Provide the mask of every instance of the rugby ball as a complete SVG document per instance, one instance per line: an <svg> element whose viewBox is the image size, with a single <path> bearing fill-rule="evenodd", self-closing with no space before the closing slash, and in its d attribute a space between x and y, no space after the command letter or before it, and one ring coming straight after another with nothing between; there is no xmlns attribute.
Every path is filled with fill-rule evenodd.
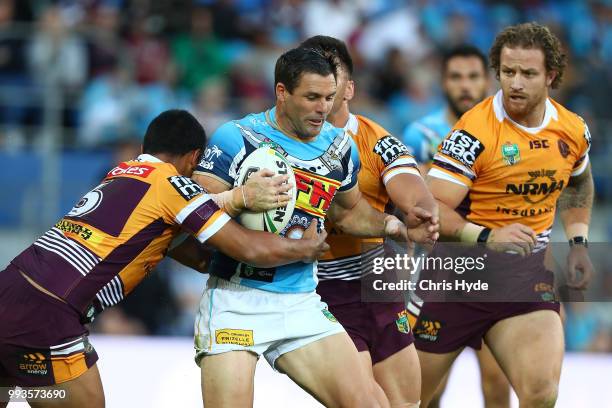
<svg viewBox="0 0 612 408"><path fill-rule="evenodd" d="M262 212L257 213L246 210L241 213L239 217L240 224L249 229L270 232L278 234L284 229L292 217L295 206L296 199L295 176L290 164L284 156L270 147L259 147L244 159L238 171L238 176L236 180L236 186L244 185L252 174L264 168L266 168L274 172L278 175L289 175L289 182L294 185L290 192L291 198L285 207L277 208Z"/></svg>

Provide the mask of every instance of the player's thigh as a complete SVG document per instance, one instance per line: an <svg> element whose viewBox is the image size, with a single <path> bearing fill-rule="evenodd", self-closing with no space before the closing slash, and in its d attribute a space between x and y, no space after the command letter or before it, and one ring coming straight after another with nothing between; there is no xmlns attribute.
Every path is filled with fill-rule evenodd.
<svg viewBox="0 0 612 408"><path fill-rule="evenodd" d="M97 364L86 370L83 374L76 378L62 383L44 388L50 390L65 390L65 398L53 398L46 401L28 402L32 408L79 408L83 407L94 408L103 408L105 405L104 391Z"/></svg>
<svg viewBox="0 0 612 408"><path fill-rule="evenodd" d="M205 355L200 362L201 372L201 383L204 406L217 408L230 407L239 407L252 406L254 391L254 377L257 360L256 354L246 351L230 351L225 353Z"/></svg>
<svg viewBox="0 0 612 408"><path fill-rule="evenodd" d="M457 357L464 348L461 348L455 351L447 353L433 353L417 350L421 369L421 399L423 408L427 406L433 397L439 385Z"/></svg>
<svg viewBox="0 0 612 408"><path fill-rule="evenodd" d="M362 365L367 372L370 377L374 385L374 394L376 399L381 406L382 407L389 407L389 401L385 392L381 386L374 377L374 375L372 363L372 359L369 351L359 351L359 355Z"/></svg>
<svg viewBox="0 0 612 408"><path fill-rule="evenodd" d="M295 382L326 406L339 407L373 407L380 406L375 397L373 379L362 363L357 350L354 344L346 332L342 332L328 336L282 355L276 361L276 366L280 371L284 372Z"/></svg>
<svg viewBox="0 0 612 408"><path fill-rule="evenodd" d="M373 366L374 377L377 383L382 387L390 402L391 406L404 406L409 403L415 403L420 400L421 388L421 369L416 349L413 343L378 363Z"/></svg>
<svg viewBox="0 0 612 408"><path fill-rule="evenodd" d="M564 349L563 330L560 317L554 310L539 310L528 313L507 318L496 323L488 332L485 337L486 342L512 385L520 396L523 394L556 387L559 381Z"/></svg>
<svg viewBox="0 0 612 408"><path fill-rule="evenodd" d="M428 406L424 408L439 408L441 399L444 393L447 386L451 371L452 371L452 366L444 376L440 382L433 395L429 402Z"/></svg>

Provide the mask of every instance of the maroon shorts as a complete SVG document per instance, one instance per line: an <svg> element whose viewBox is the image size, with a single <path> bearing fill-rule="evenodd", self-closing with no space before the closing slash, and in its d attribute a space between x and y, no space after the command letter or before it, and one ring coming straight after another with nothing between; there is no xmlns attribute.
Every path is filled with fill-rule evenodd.
<svg viewBox="0 0 612 408"><path fill-rule="evenodd" d="M369 351L373 365L382 361L412 344L414 340L408 321L407 311L403 302L361 302L361 281L326 280L319 283L317 290L323 301L327 303L330 311L344 327L359 351Z"/></svg>
<svg viewBox="0 0 612 408"><path fill-rule="evenodd" d="M421 307L412 300L408 306L412 329L414 334L416 348L422 351L439 354L452 352L467 346L479 350L485 335L492 326L499 321L507 318L541 310L552 310L558 313L561 305L557 302L481 302L425 302Z"/></svg>
<svg viewBox="0 0 612 408"><path fill-rule="evenodd" d="M10 265L0 273L0 384L14 386L35 387L57 384L77 378L95 364L98 358L97 353L88 341L88 331L80 322L80 314L68 305L43 293L34 287L25 279L14 265Z"/></svg>

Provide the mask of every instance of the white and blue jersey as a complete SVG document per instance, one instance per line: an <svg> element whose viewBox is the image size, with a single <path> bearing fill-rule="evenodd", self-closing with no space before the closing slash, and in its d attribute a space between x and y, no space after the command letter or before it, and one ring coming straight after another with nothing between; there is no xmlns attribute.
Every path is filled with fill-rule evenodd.
<svg viewBox="0 0 612 408"><path fill-rule="evenodd" d="M300 237L302 231L308 228L313 219L317 219L320 230L335 193L348 190L357 185L357 177L360 165L357 148L348 133L325 122L319 135L312 142L301 142L286 135L276 126L275 107L265 112L249 115L241 119L225 123L212 135L196 173L214 177L231 188L237 185L238 172L245 157L263 144L269 144L286 158L295 172L296 203L292 218L280 235L290 237ZM214 256L209 270L210 274L249 287L276 292L313 292L317 284L317 264L300 262L275 268L256 268L237 261L217 251Z"/></svg>
<svg viewBox="0 0 612 408"><path fill-rule="evenodd" d="M427 164L432 161L439 145L446 136L451 130L452 124L447 122L446 113L446 108L443 108L420 119L407 126L402 135L402 141L408 148L418 163L423 164Z"/></svg>

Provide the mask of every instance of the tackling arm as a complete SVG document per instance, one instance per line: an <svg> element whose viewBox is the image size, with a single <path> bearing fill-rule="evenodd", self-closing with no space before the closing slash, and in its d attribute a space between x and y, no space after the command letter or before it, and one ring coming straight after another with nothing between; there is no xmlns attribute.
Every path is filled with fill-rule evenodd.
<svg viewBox="0 0 612 408"><path fill-rule="evenodd" d="M347 191L337 193L327 214L328 218L334 223L334 225L344 233L359 237L384 237L389 236L395 239L406 241L407 238L405 226L394 216L383 213L373 208L362 195L356 184L354 187Z"/></svg>

